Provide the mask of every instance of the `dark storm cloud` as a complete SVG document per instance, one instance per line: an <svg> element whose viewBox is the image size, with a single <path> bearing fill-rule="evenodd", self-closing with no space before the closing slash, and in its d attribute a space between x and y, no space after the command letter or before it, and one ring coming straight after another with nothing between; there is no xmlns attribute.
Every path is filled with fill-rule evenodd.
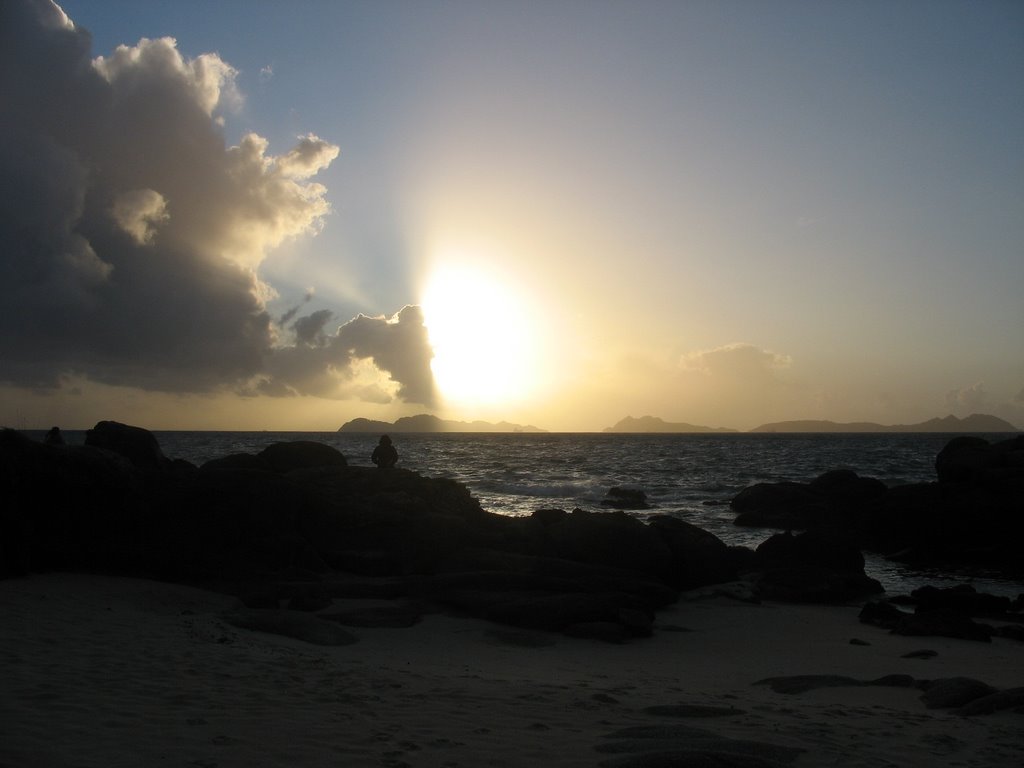
<svg viewBox="0 0 1024 768"><path fill-rule="evenodd" d="M257 392L268 394L299 394L342 399L355 398L377 402L388 402L394 398L431 405L435 403L435 390L430 364L432 352L420 307L409 305L390 318L360 315L327 334L324 329L332 314L324 309L295 320L296 345L278 348L268 362L267 373L256 385ZM367 382L359 378L357 361L372 361L375 368L388 375L396 390L392 393L378 382Z"/></svg>
<svg viewBox="0 0 1024 768"><path fill-rule="evenodd" d="M299 318L292 326L295 332L297 343L306 346L313 346L324 338L324 327L334 314L329 310L319 310L310 315Z"/></svg>
<svg viewBox="0 0 1024 768"><path fill-rule="evenodd" d="M203 391L255 381L264 394L329 392L328 382L353 378L345 369L358 359L371 358L398 383L399 397L429 396L429 344L408 322L358 317L331 337L323 330L332 313L324 309L294 322L295 347L280 347L282 329L300 310L287 312L276 328L265 307L274 290L259 279L257 270L267 251L291 237L316 232L329 210L324 186L309 180L337 156L338 148L310 133L280 157L269 154L267 140L250 132L234 147L226 147L218 112L241 101L235 86L236 71L214 53L187 59L169 37L117 48L110 56L92 58L90 37L49 0L5 0L0 6L0 212L0 301L6 320L0 327L0 381L41 388L56 386L65 374L79 374L100 382L168 391ZM332 349L350 325L352 340ZM279 378L272 372L295 369L296 376Z"/></svg>

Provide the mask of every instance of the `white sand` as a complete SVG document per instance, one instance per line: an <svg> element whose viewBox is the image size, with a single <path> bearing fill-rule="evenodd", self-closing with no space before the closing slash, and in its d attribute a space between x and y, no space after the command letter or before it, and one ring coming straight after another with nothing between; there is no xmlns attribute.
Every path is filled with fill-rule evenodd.
<svg viewBox="0 0 1024 768"><path fill-rule="evenodd" d="M265 766L594 766L611 757L594 750L613 731L630 726L683 724L731 737L807 749L795 766L1020 766L1024 752L1024 717L1009 712L971 719L924 707L915 689L846 686L787 696L752 683L768 676L834 673L867 680L898 672L926 679L968 675L1002 688L1024 686L1024 644L1000 638L990 644L937 638L904 638L856 622L857 609L743 604L722 598L680 603L659 615L658 635L623 646L499 628L485 622L432 615L410 629L351 629L361 639L354 645L329 648L227 626L218 615L237 604L232 597L143 580L56 574L0 582L0 767L93 766L190 766L223 768ZM647 706L684 703L738 707L745 713L729 717L680 719L644 713ZM939 652L930 660L902 659L900 655L924 647ZM853 636L869 641L870 647L850 645Z"/></svg>

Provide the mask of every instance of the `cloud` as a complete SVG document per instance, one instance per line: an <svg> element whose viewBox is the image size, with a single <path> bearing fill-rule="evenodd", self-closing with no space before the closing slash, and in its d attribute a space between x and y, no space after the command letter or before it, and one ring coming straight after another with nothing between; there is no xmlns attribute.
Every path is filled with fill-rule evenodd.
<svg viewBox="0 0 1024 768"><path fill-rule="evenodd" d="M0 381L36 388L54 387L69 376L160 391L196 392L245 387L270 394L365 393L367 397L431 400L430 349L418 310L409 307L390 319L359 316L331 333L326 326L333 313L324 309L293 321L312 294L275 324L265 305L276 293L257 273L267 253L290 238L316 234L330 210L325 187L311 179L337 157L339 148L311 133L300 137L293 148L275 156L265 138L250 132L235 146L226 146L221 120L241 103L236 70L214 53L190 58L179 51L174 38L144 39L93 59L90 35L48 0L8 0L0 5L0 180L0 299L7 321L0 326ZM385 382L366 383L366 361L371 361Z"/></svg>
<svg viewBox="0 0 1024 768"><path fill-rule="evenodd" d="M295 332L297 345L312 346L321 344L324 336L323 328L334 314L329 310L320 310L309 315L299 318L292 326Z"/></svg>
<svg viewBox="0 0 1024 768"><path fill-rule="evenodd" d="M680 368L685 371L695 372L720 379L753 384L775 379L778 371L789 367L793 361L789 357L745 343L735 343L709 350L690 353L680 358Z"/></svg>
<svg viewBox="0 0 1024 768"><path fill-rule="evenodd" d="M336 399L358 399L380 403L392 402L396 399L430 405L436 404L436 394L430 364L433 355L420 306L408 305L392 317L359 315L328 334L326 327L333 313L327 310L320 310L294 320L291 327L295 334L295 345L278 347L268 358L266 372L245 390L244 394L307 395Z"/></svg>
<svg viewBox="0 0 1024 768"><path fill-rule="evenodd" d="M159 224L169 219L166 201L160 193L150 189L124 191L115 197L111 212L116 223L140 245L151 244Z"/></svg>
<svg viewBox="0 0 1024 768"><path fill-rule="evenodd" d="M979 382L972 385L949 391L946 395L946 403L948 407L956 412L972 413L980 411L988 406L988 396L983 383Z"/></svg>

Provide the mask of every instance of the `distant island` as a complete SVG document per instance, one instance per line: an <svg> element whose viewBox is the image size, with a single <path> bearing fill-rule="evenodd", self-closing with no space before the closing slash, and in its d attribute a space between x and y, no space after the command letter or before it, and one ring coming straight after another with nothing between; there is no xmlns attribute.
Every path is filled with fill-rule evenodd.
<svg viewBox="0 0 1024 768"><path fill-rule="evenodd" d="M988 414L973 414L962 419L952 415L941 418L934 418L921 423L906 425L885 425L869 422L840 423L824 420L800 420L786 421L764 424L749 431L756 433L769 433L773 432L788 433L987 433L1020 432L1018 428L1003 419Z"/></svg>
<svg viewBox="0 0 1024 768"><path fill-rule="evenodd" d="M629 416L622 419L613 426L604 429L604 433L734 433L739 431L734 429L709 427L684 423L675 423L667 422L660 418L649 415L637 418Z"/></svg>
<svg viewBox="0 0 1024 768"><path fill-rule="evenodd" d="M520 425L503 421L496 423L481 421L466 422L442 419L429 413L399 418L394 423L363 418L357 418L347 422L338 429L339 433L387 433L435 433L454 432L521 433L542 433L547 431L531 425Z"/></svg>

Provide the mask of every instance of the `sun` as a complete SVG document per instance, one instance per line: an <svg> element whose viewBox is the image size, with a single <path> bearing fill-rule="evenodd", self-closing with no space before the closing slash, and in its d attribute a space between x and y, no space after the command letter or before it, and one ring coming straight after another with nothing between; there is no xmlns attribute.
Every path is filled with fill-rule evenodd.
<svg viewBox="0 0 1024 768"><path fill-rule="evenodd" d="M527 305L508 280L479 267L449 266L438 267L428 280L421 302L434 358L431 365L436 385L447 403L459 406L486 406L507 405L527 398L536 388L538 341Z"/></svg>

